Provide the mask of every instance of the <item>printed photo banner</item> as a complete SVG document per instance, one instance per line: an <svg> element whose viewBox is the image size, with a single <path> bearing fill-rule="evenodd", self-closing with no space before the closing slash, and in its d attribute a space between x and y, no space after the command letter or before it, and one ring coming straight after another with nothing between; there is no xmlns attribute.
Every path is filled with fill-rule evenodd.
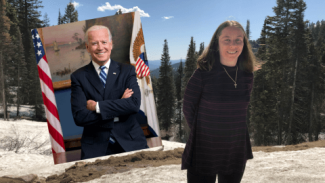
<svg viewBox="0 0 325 183"><path fill-rule="evenodd" d="M133 65L136 69L138 83L141 91L141 105L137 119L141 126L146 136L149 147L162 146L160 135L159 126L154 99L150 75L149 64L146 56L144 40L139 12L133 12L124 14L82 21L42 28L32 30L32 35L42 92L45 107L55 164L60 163L78 160L78 149L80 152L80 141L83 129L75 125L72 115L70 102L71 94L71 86L70 75L77 69L90 63L91 57L88 53L85 46L84 37L86 30L93 25L103 25L108 27L111 31L113 42L113 49L111 55L111 59L119 62Z"/></svg>

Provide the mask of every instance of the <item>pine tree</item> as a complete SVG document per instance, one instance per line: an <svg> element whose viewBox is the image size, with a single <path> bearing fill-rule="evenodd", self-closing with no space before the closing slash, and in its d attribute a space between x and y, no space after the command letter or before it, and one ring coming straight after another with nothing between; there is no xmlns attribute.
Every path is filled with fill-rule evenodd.
<svg viewBox="0 0 325 183"><path fill-rule="evenodd" d="M75 11L74 5L73 5L71 0L70 1L70 2L67 6L65 10L65 14L62 19L63 19L64 24L65 23L69 23L76 22L78 21L78 13L76 9Z"/></svg>
<svg viewBox="0 0 325 183"><path fill-rule="evenodd" d="M158 94L157 89L158 80L154 75L152 78L151 76L153 90L154 98L156 105L157 107L157 92Z"/></svg>
<svg viewBox="0 0 325 183"><path fill-rule="evenodd" d="M309 114L308 135L308 139L310 142L315 140L315 136L314 135L316 130L317 118L315 114L315 112L317 101L315 100L316 92L316 83L321 83L323 82L318 79L321 78L321 73L320 75L319 71L321 67L316 67L320 65L318 65L318 61L314 44L313 42L314 42L311 28L309 27L306 32L307 32L306 42L308 47L308 61L310 64L310 73L308 78L310 83L310 92L309 105L310 109Z"/></svg>
<svg viewBox="0 0 325 183"><path fill-rule="evenodd" d="M260 38L258 39L259 45L258 51L256 55L260 60L265 61L266 61L267 57L266 52L266 20L264 20L263 29L262 29Z"/></svg>
<svg viewBox="0 0 325 183"><path fill-rule="evenodd" d="M281 12L286 12L279 9L284 7L284 6L282 1L277 1L278 7L273 8L277 16L269 17L265 20L265 25L262 31L260 40L261 39L262 41L264 36L268 38L265 42L267 50L265 56L264 55L263 46L258 50L259 56L266 57L267 63L263 65L262 70L257 71L254 77L254 86L251 99L251 116L250 121L253 132L254 143L257 145L266 145L271 144L276 140L273 134L277 134L277 138L281 143L282 125L283 117L282 112L285 108L284 104L285 104L284 98L281 98L284 92L281 86L283 86L285 70L285 59L289 60L288 55L286 51L288 46L285 40L287 38L288 32L281 22L282 18ZM273 123L277 124L278 130L270 128L268 119L272 118L270 111L277 111L278 113L277 118L273 119ZM269 104L270 109L258 108L264 104ZM281 36L280 33L281 33L287 36ZM269 94L272 97L265 97ZM262 101L258 101L260 97Z"/></svg>
<svg viewBox="0 0 325 183"><path fill-rule="evenodd" d="M318 22L317 20L316 25L314 29L313 35L313 39L316 41L318 40L318 36L320 31L321 24L319 20Z"/></svg>
<svg viewBox="0 0 325 183"><path fill-rule="evenodd" d="M251 21L247 20L246 31L247 39L250 40L250 22Z"/></svg>
<svg viewBox="0 0 325 183"><path fill-rule="evenodd" d="M324 95L325 87L325 79L324 81L325 75L325 67L324 69L325 61L325 25L322 20L322 23L319 23L319 27L317 39L315 49L316 54L316 58L314 58L313 62L314 70L313 68L314 80L315 84L314 85L314 103L312 107L313 107L313 118L315 119L315 123L313 128L314 140L317 141L319 133L323 130L325 125L323 119L323 123L322 120L321 113L324 113L325 93Z"/></svg>
<svg viewBox="0 0 325 183"><path fill-rule="evenodd" d="M16 97L16 116L19 117L19 113L21 102L23 101L24 95L25 92L23 91L27 85L29 85L30 84L26 82L27 73L27 69L25 60L24 55L24 49L22 41L21 33L18 25L19 21L17 17L17 13L15 8L9 3L7 3L7 15L11 22L10 31L10 33L12 40L11 44L12 50L16 50L11 54L11 66L12 68L10 72L13 74L10 76L13 80L11 85L15 88L16 95L12 95L12 98Z"/></svg>
<svg viewBox="0 0 325 183"><path fill-rule="evenodd" d="M183 82L183 88L185 88L188 82L188 81L196 69L197 68L196 63L197 60L195 59L196 55L195 56L196 51L195 50L195 42L193 41L193 37L191 37L191 39L185 63L184 73Z"/></svg>
<svg viewBox="0 0 325 183"><path fill-rule="evenodd" d="M167 40L164 40L164 44L163 53L161 57L161 65L159 68L159 75L157 89L157 108L158 118L160 123L160 127L167 132L170 128L173 122L172 121L174 116L175 102L175 95L173 77L173 70L171 66L169 53ZM168 139L169 137L167 134L166 138Z"/></svg>
<svg viewBox="0 0 325 183"><path fill-rule="evenodd" d="M318 55L321 56L322 56L324 50L323 49L323 48L325 44L325 24L323 24L319 23L319 29L317 30L315 31L318 31L316 45L316 50ZM316 28L317 29L317 25Z"/></svg>
<svg viewBox="0 0 325 183"><path fill-rule="evenodd" d="M288 123L290 110L291 110L290 101L292 94L292 88L287 87L292 84L292 68L294 65L294 58L293 60L290 44L292 40L294 19L291 12L294 10L294 0L288 0L284 1L282 0L277 0L277 6L273 8L275 15L274 17L267 17L267 29L266 33L268 38L266 43L268 48L267 53L269 53L268 58L270 70L267 74L267 77L272 77L273 90L272 92L276 102L275 110L276 108L278 115L276 120L278 124L278 143L283 141L282 133L284 130L284 139L286 143L288 136L288 131L290 124Z"/></svg>
<svg viewBox="0 0 325 183"><path fill-rule="evenodd" d="M311 35L313 38L314 41L315 39L315 37L313 37L315 32L315 28L316 24L312 22L308 24L308 29L311 33Z"/></svg>
<svg viewBox="0 0 325 183"><path fill-rule="evenodd" d="M22 37L23 37L23 42L25 54L25 58L27 65L28 74L27 79L29 84L25 90L27 96L26 99L25 104L33 105L33 109L35 110L34 114L42 113L45 111L37 106L43 104L42 99L40 84L36 63L36 59L35 55L34 48L31 37L31 33L30 30L36 28L40 28L44 24L42 20L40 20L41 16L41 12L37 9L44 7L41 5L41 1L37 0L25 0L23 4L20 4L20 10L19 14L21 14L21 23L20 30L24 30Z"/></svg>
<svg viewBox="0 0 325 183"><path fill-rule="evenodd" d="M309 133L309 139L312 140L318 138L319 115L320 111L316 111L320 103L324 103L324 92L317 92L325 89L323 84L316 88L316 83L324 83L324 79L316 80L323 77L324 69L321 65L321 61L317 63L317 50L321 47L314 48L314 42L312 32L317 30L308 30L307 22L303 21L306 5L303 0L277 0L277 6L273 8L276 15L272 17L267 17L265 21L260 40L260 47L257 53L258 58L266 61L262 68L254 73L254 87L251 99L251 127L254 131L253 136L256 145L270 145L275 143L280 144L296 144L305 141L304 134ZM318 33L318 42L319 46L323 45L322 34ZM317 101L316 95L320 96ZM319 32L322 31L320 26ZM321 102L316 104L319 100Z"/></svg>
<svg viewBox="0 0 325 183"><path fill-rule="evenodd" d="M294 61L292 73L293 82L292 80L291 98L288 135L287 144L296 144L305 141L304 134L308 132L304 130L308 128L308 119L310 107L309 108L310 92L310 82L308 78L310 74L311 70L310 64L308 62L308 49L306 41L306 22L303 21L306 4L302 1L304 0L300 0L295 3L293 8L295 9L294 13L292 14L294 27L292 32L293 36L291 48L292 48L292 57Z"/></svg>
<svg viewBox="0 0 325 183"><path fill-rule="evenodd" d="M257 52L256 56L259 62L258 64L261 65L261 69L257 70L254 74L254 83L250 101L250 109L249 111L250 115L249 124L251 133L253 134L254 144L258 146L263 145L269 145L275 143L275 139L273 135L277 130L276 116L275 107L276 101L274 95L272 91L272 77L267 76L270 71L271 66L271 62L265 62L268 56L266 50L266 35L267 31L266 26L266 19L264 23L260 38L258 39L261 44Z"/></svg>
<svg viewBox="0 0 325 183"><path fill-rule="evenodd" d="M38 8L42 8L41 1L37 0L8 0L8 1L17 11L19 23L18 24L20 30L22 34L22 40L24 48L24 55L27 67L28 73L27 77L24 78L25 82L29 83L24 89L24 93L26 96L22 102L24 104L29 104L34 103L35 99L31 97L36 91L30 83L32 83L38 81L37 89L41 91L40 87L38 75L34 75L35 71L37 72L36 61L30 30L35 28L39 28L43 26L43 22L44 21L40 20L41 16L41 13ZM42 99L41 95L36 97Z"/></svg>
<svg viewBox="0 0 325 183"><path fill-rule="evenodd" d="M46 121L45 116L44 102L43 101L41 88L40 81L38 76L38 72L36 62L36 58L34 58L34 64L30 66L31 71L33 71L30 74L33 78L37 78L32 80L31 81L31 90L34 91L34 92L30 94L30 96L32 100L30 100L30 105L34 106L31 108L34 110L34 114L33 119L39 121ZM30 48L33 49L34 51L34 48Z"/></svg>
<svg viewBox="0 0 325 183"><path fill-rule="evenodd" d="M122 12L120 8L115 14L116 15L122 14Z"/></svg>
<svg viewBox="0 0 325 183"><path fill-rule="evenodd" d="M44 14L43 27L48 27L51 25L49 23L50 21L48 17L48 14L46 13Z"/></svg>
<svg viewBox="0 0 325 183"><path fill-rule="evenodd" d="M182 122L182 94L181 96L182 91L182 87L183 69L183 64L181 59L180 63L179 68L178 66L177 73L175 79L176 97L177 102L176 109L176 116L175 125L178 124L178 131L177 136L180 142L182 142L183 131Z"/></svg>
<svg viewBox="0 0 325 183"><path fill-rule="evenodd" d="M6 15L6 1L4 0L0 0L0 52L0 66L1 76L0 74L1 82L1 98L3 106L4 115L4 120L8 119L7 112L9 111L7 110L8 98L7 98L9 91L9 87L7 82L11 79L9 78L8 77L8 70L10 65L11 42L11 38L9 33L10 27L10 21L8 17Z"/></svg>
<svg viewBox="0 0 325 183"><path fill-rule="evenodd" d="M204 42L200 43L200 46L198 54L199 56L203 53L204 49Z"/></svg>
<svg viewBox="0 0 325 183"><path fill-rule="evenodd" d="M63 24L64 24L63 19L62 15L61 17L60 8L59 10L58 21L58 25Z"/></svg>
<svg viewBox="0 0 325 183"><path fill-rule="evenodd" d="M26 96L24 94L24 90L29 83L23 78L26 78L27 76L27 69L26 62L24 56L24 50L21 35L19 28L18 29L16 34L17 38L16 42L17 50L17 71L16 69L17 75L17 85L16 104L17 108L16 109L16 116L18 117L20 116L19 112L22 102Z"/></svg>
<svg viewBox="0 0 325 183"><path fill-rule="evenodd" d="M189 46L185 63L184 74L182 84L182 92L181 94L183 99L183 95L188 82L188 81L196 69L197 67L196 63L197 61L197 55L195 49L196 49L194 39L193 41L193 37L191 37L191 40ZM182 116L183 120L182 122L184 127L184 141L186 142L188 139L190 134L190 130L184 116L183 117Z"/></svg>

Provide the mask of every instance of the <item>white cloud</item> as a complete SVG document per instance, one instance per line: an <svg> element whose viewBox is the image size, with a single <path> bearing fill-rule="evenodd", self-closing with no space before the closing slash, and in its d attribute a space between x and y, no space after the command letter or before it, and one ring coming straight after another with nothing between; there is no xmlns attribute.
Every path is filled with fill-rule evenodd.
<svg viewBox="0 0 325 183"><path fill-rule="evenodd" d="M174 18L174 16L170 16L166 17L167 16L163 17L162 18L166 20L173 18Z"/></svg>
<svg viewBox="0 0 325 183"><path fill-rule="evenodd" d="M75 9L76 9L81 6L83 6L83 5L75 1L71 3L73 4Z"/></svg>
<svg viewBox="0 0 325 183"><path fill-rule="evenodd" d="M227 20L234 20L237 19L233 16L229 16L228 15Z"/></svg>
<svg viewBox="0 0 325 183"><path fill-rule="evenodd" d="M138 11L140 12L140 17L149 17L151 16L147 13L146 13L137 6L136 6L132 8L127 9L120 5L117 5L111 6L109 2L106 2L106 5L99 6L97 9L99 11L105 12L103 11L108 10L117 10L121 9L122 13L126 13Z"/></svg>

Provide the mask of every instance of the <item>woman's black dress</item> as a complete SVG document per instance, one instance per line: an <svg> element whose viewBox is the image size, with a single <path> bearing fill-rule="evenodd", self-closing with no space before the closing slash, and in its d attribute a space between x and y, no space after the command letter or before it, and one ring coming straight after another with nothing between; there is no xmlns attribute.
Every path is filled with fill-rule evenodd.
<svg viewBox="0 0 325 183"><path fill-rule="evenodd" d="M182 169L190 169L198 173L214 175L219 173L228 174L235 172L242 172L247 159L253 158L246 121L246 115L253 83L253 74L243 71L238 68L237 87L235 88L234 83L225 72L223 66L235 81L236 71L236 67L229 67L221 65L219 62L215 64L210 72L204 71L197 69L188 82L184 96L183 109L184 114L191 131L190 135L185 148L182 159Z"/></svg>

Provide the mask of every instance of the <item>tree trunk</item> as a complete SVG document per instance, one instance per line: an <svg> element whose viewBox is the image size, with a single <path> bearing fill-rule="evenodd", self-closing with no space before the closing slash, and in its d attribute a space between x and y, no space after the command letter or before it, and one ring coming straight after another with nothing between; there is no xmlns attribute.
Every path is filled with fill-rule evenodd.
<svg viewBox="0 0 325 183"><path fill-rule="evenodd" d="M279 103L277 99L278 105L277 103L278 109L278 141L278 145L281 145L282 143L282 126L284 119L284 115L283 110L284 112L285 98L285 93L286 89L285 85L286 83L284 79L285 77L285 72L286 70L285 63L286 62L282 61L282 88L278 90L281 90L280 97L280 101Z"/></svg>
<svg viewBox="0 0 325 183"><path fill-rule="evenodd" d="M318 136L322 128L321 127L320 111L318 107L317 106L317 110L314 111L315 119L315 126L314 131L315 141L318 141L319 140Z"/></svg>
<svg viewBox="0 0 325 183"><path fill-rule="evenodd" d="M3 102L2 100L3 104L3 116L4 120L7 120L7 108L6 104L5 89L5 88L4 84L5 80L3 72L4 74L4 68L3 70L4 65L2 56L2 52L0 50L0 56L1 70L2 68L1 72L2 86Z"/></svg>
<svg viewBox="0 0 325 183"><path fill-rule="evenodd" d="M178 107L179 105L178 109L178 113L179 127L179 133L180 141L181 143L182 135L182 126L181 123L182 125L182 120L181 115L182 117L182 106L180 102L182 101L178 101Z"/></svg>
<svg viewBox="0 0 325 183"><path fill-rule="evenodd" d="M312 134L313 134L313 130L314 126L312 115L313 117L313 107L314 91L314 83L312 83L312 91L311 91L312 93L311 98L310 111L309 126L309 131L308 135L309 141L310 142L314 140Z"/></svg>
<svg viewBox="0 0 325 183"><path fill-rule="evenodd" d="M287 144L292 144L293 141L292 128L293 113L294 109L294 99L295 91L296 81L296 77L297 67L298 59L296 59L295 68L294 74L294 78L292 90L292 94L291 103L290 112L289 125L288 136L289 138L287 140Z"/></svg>
<svg viewBox="0 0 325 183"><path fill-rule="evenodd" d="M19 117L20 101L20 95L19 93L21 81L20 83L20 72L19 74L20 67L19 69L20 65L20 61L17 65L18 65L17 72L17 85L16 100L17 100L16 103L17 107L16 112L17 110L16 115L17 119Z"/></svg>

